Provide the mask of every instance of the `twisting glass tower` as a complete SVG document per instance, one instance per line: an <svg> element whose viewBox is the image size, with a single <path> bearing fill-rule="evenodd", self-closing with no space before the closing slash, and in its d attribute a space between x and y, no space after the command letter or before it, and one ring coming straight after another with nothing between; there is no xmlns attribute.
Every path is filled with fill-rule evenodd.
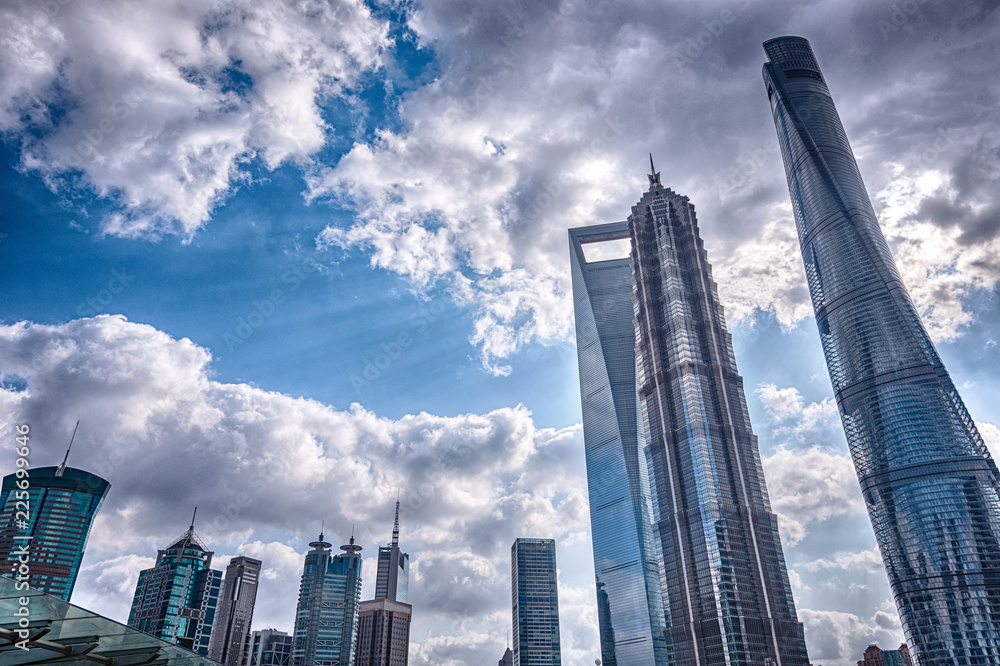
<svg viewBox="0 0 1000 666"><path fill-rule="evenodd" d="M1000 499L998 495L998 471L928 335L902 283L868 197L840 119L809 42L799 37L782 37L763 43L768 59L763 74L779 139L807 277L825 356L850 449L909 645L922 665L1000 664Z"/></svg>
<svg viewBox="0 0 1000 666"><path fill-rule="evenodd" d="M667 613L674 659L676 664L764 664L808 666L802 626L797 619L774 514L770 508L755 437L751 428L742 384L692 203L661 185L658 173L652 170L649 188L629 215L638 390L653 497L653 517L661 555Z"/></svg>

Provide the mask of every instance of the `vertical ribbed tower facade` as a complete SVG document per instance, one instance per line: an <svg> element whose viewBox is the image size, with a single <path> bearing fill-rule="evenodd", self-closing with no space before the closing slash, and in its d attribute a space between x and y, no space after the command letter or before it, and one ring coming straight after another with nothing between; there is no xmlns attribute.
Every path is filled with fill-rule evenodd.
<svg viewBox="0 0 1000 666"><path fill-rule="evenodd" d="M208 657L229 666L243 666L246 659L253 613L262 564L260 560L239 555L231 560L225 572L215 625L209 647Z"/></svg>
<svg viewBox="0 0 1000 666"><path fill-rule="evenodd" d="M798 622L774 514L770 508L757 446L722 309L699 232L693 204L663 186L655 169L650 176L650 187L629 215L638 390L653 497L653 519L661 552L664 592L674 663L698 666L771 663L777 666L809 666L802 625Z"/></svg>
<svg viewBox="0 0 1000 666"><path fill-rule="evenodd" d="M511 548L511 561L513 640L513 666L561 666L561 650L555 539L517 538Z"/></svg>
<svg viewBox="0 0 1000 666"><path fill-rule="evenodd" d="M808 41L799 37L782 37L763 43L768 59L763 74L779 140L804 263L826 361L859 481L910 647L922 665L1000 664L1000 504L997 469L928 335L902 283L872 207L833 100Z"/></svg>
<svg viewBox="0 0 1000 666"><path fill-rule="evenodd" d="M669 662L660 572L652 528L652 512L647 464L640 435L630 266L628 257L603 259L597 256L588 261L587 248L600 244L629 241L628 223L619 222L569 229L569 239L585 450L602 661L603 666L666 666Z"/></svg>

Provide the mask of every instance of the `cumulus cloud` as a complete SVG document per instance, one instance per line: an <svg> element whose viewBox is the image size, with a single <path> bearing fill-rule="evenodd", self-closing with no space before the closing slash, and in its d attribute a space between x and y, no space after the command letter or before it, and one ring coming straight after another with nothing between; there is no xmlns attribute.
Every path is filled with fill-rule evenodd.
<svg viewBox="0 0 1000 666"><path fill-rule="evenodd" d="M798 544L807 535L810 524L840 515L866 513L852 461L848 456L831 452L816 446L805 450L779 447L774 454L762 458L773 509L777 515L783 544L790 546Z"/></svg>
<svg viewBox="0 0 1000 666"><path fill-rule="evenodd" d="M365 72L380 67L382 50L389 45L386 22L376 20L362 1L257 3L238 0L205 3L180 0L141 7L114 1L91 3L5 3L0 15L0 129L20 143L22 169L40 174L52 189L71 195L76 188L86 188L114 203L102 229L114 235L155 237L174 231L188 238L209 220L213 210L247 176L242 165L257 156L269 170L287 161L304 163L327 142L321 104L341 95Z"/></svg>
<svg viewBox="0 0 1000 666"><path fill-rule="evenodd" d="M582 438L579 425L563 429L538 429L523 406L446 418L423 413L387 420L355 404L347 411L241 384L224 384L211 379L209 350L118 316L102 316L52 326L24 323L0 327L0 366L4 389L0 394L0 425L31 424L34 465L57 464L73 420L83 417L70 463L106 477L113 486L95 524L77 594L95 610L124 621L139 568L149 565L156 550L186 529L193 504L199 506L196 531L214 552L220 569L238 552L265 560L261 622L290 629L303 555L324 519L329 540L345 542L353 529L367 556L388 540L397 488L401 490L404 542L414 562L411 601L422 610L413 627L416 642L437 636L416 652L434 655L416 664L462 662L468 636L498 628L484 625L493 612L509 613L509 548L515 537L530 534L557 538L563 550L589 549L586 485L582 467ZM586 629L577 632L577 648L591 653L597 635ZM592 570L570 586L590 587ZM497 658L488 650L477 659Z"/></svg>
<svg viewBox="0 0 1000 666"><path fill-rule="evenodd" d="M391 29L359 0L299 4L232 2L178 2L135 10L107 1L98 12L70 3L50 11L25 2L6 6L0 34L0 126L21 145L22 166L69 195L82 186L113 203L104 231L131 236L157 236L172 230L190 236L246 177L245 161L259 158L267 169L292 160L304 167L307 201L330 201L353 212L353 221L333 223L316 238L320 246L364 252L374 266L405 276L418 291L440 282L473 314L471 340L491 373L510 373L508 358L527 343L565 340L572 330L566 228L624 219L644 188L644 155L653 150L666 183L698 205L701 227L731 323L747 321L761 309L789 327L811 313L777 145L760 78L761 41L791 31L812 38L908 287L936 340L954 339L973 316L963 301L975 289L994 289L998 276L998 136L990 120L998 102L987 7L981 3L924 4L899 27L888 7L859 0L759 3L725 0L703 3L598 3L431 0L396 5L404 23ZM389 104L397 115L338 144L328 164L315 157L330 144L322 113L366 74L380 70L395 46L391 33L415 42L434 63Z"/></svg>
<svg viewBox="0 0 1000 666"><path fill-rule="evenodd" d="M896 649L903 640L901 625L893 609L881 609L867 620L855 614L835 611L800 609L799 616L804 625L806 640L809 647L810 659L834 666L854 666L869 644L875 643L884 649Z"/></svg>

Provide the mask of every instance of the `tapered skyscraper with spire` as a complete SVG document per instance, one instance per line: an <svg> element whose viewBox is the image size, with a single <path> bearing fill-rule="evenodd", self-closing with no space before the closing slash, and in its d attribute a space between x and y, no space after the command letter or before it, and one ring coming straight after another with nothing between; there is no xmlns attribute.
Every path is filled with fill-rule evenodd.
<svg viewBox="0 0 1000 666"><path fill-rule="evenodd" d="M399 545L399 515L400 503L397 498L395 510L395 517L391 541L388 546L380 546L378 553L378 564L375 593L375 599L388 599L405 603L408 601L409 567L409 554L401 552Z"/></svg>
<svg viewBox="0 0 1000 666"><path fill-rule="evenodd" d="M26 545L30 571L28 585L69 602L79 572L92 523L110 488L110 483L95 474L67 466L72 439L60 466L30 469L29 474L21 479L15 473L4 477L0 491L0 575L12 576L12 566L17 566L23 549ZM19 514L27 514L27 520L21 521Z"/></svg>
<svg viewBox="0 0 1000 666"><path fill-rule="evenodd" d="M214 552L208 551L194 531L196 508L190 527L168 547L158 551L155 567L140 572L128 620L129 626L204 655L208 655L222 581L222 572L210 568Z"/></svg>
<svg viewBox="0 0 1000 666"><path fill-rule="evenodd" d="M808 666L802 625L798 622L775 519L768 500L757 446L722 309L691 201L663 186L650 158L649 188L632 210L627 222L571 230L579 357L598 592L598 615L604 664L660 664L658 650L633 656L627 652L650 641L621 620L621 607L630 607L633 618L648 607L653 649L657 647L655 608L662 608L669 663L699 666L770 663L776 666ZM627 257L587 262L583 244L628 238ZM617 529L604 513L618 512ZM650 580L649 570L657 571L659 587ZM626 571L632 592L622 583Z"/></svg>
<svg viewBox="0 0 1000 666"><path fill-rule="evenodd" d="M354 666L406 666L408 662L408 651L412 608L408 601L409 555L401 552L399 545L399 516L400 504L397 498L395 509L395 517L390 545L379 547L375 596L374 600L362 601L360 605L357 654Z"/></svg>
<svg viewBox="0 0 1000 666"><path fill-rule="evenodd" d="M907 638L916 661L925 666L1000 664L1000 474L906 292L877 220L832 97L807 39L783 36L763 43L768 58L763 76L777 132L809 287L826 361L859 481Z"/></svg>

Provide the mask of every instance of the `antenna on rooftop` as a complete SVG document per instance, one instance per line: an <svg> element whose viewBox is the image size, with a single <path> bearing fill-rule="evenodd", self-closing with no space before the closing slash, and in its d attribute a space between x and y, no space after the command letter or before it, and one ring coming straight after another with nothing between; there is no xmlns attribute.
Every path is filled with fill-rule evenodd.
<svg viewBox="0 0 1000 666"><path fill-rule="evenodd" d="M68 459L68 457L80 423L80 420L78 420L75 425L73 433L63 461L59 466L55 474L56 477L61 477L65 471Z"/></svg>

